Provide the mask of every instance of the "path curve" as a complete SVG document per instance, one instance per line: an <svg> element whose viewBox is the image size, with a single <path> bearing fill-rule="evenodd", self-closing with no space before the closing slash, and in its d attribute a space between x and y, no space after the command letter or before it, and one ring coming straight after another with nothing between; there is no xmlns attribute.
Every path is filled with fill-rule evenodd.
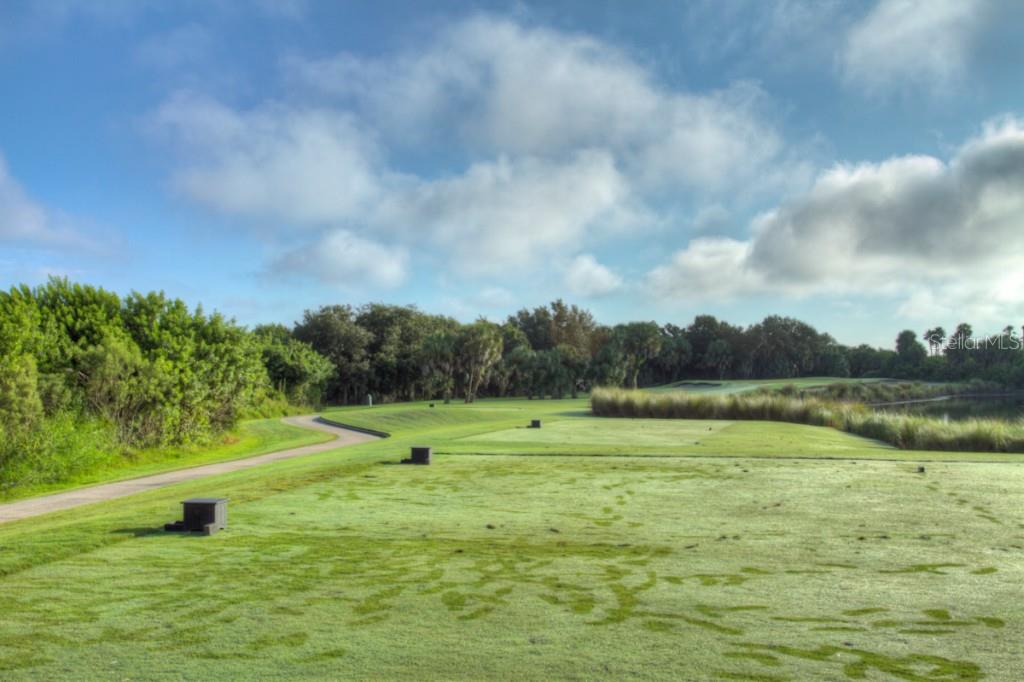
<svg viewBox="0 0 1024 682"><path fill-rule="evenodd" d="M276 461L322 452L379 439L378 437L333 425L324 421L317 415L283 418L283 422L296 426L333 434L335 439L327 442L283 450L256 456L187 468L126 480L80 488L68 491L8 503L0 504L0 524L61 510L122 497L183 482L250 468Z"/></svg>

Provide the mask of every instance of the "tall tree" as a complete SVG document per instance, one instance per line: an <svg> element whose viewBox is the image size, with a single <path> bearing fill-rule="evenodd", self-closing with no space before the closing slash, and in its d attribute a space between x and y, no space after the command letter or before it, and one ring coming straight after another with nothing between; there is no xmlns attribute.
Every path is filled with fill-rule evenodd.
<svg viewBox="0 0 1024 682"><path fill-rule="evenodd" d="M733 361L733 353L731 347L725 339L718 338L710 344L704 357L704 363L707 368L714 370L717 374L717 378L721 380L725 378Z"/></svg>
<svg viewBox="0 0 1024 682"><path fill-rule="evenodd" d="M463 328L459 336L458 344L459 362L463 375L466 404L474 402L479 388L486 379L491 368L501 358L502 348L502 337L500 327L481 318L476 322Z"/></svg>
<svg viewBox="0 0 1024 682"><path fill-rule="evenodd" d="M262 359L272 386L293 404L319 406L322 402L328 381L334 374L335 368L329 359L319 354L309 345L294 338L289 330L280 324L257 326L252 332L262 350Z"/></svg>
<svg viewBox="0 0 1024 682"><path fill-rule="evenodd" d="M590 362L590 357L578 348L568 344L561 344L554 349L558 356L558 361L561 366L561 374L564 378L564 383L573 399L577 398L580 390L584 388Z"/></svg>
<svg viewBox="0 0 1024 682"><path fill-rule="evenodd" d="M690 363L692 356L692 347L683 329L673 324L667 324L662 327L662 343L660 352L651 363L656 370L656 383L672 383L677 381Z"/></svg>
<svg viewBox="0 0 1024 682"><path fill-rule="evenodd" d="M328 388L328 398L344 403L360 399L366 389L369 371L368 348L373 335L357 324L351 307L347 305L328 305L314 311L306 310L302 321L296 325L293 331L295 338L308 344L316 351L330 360L335 368L335 375Z"/></svg>
<svg viewBox="0 0 1024 682"><path fill-rule="evenodd" d="M615 331L622 354L626 361L627 375L633 388L637 389L639 374L645 363L657 356L662 344L660 327L654 322L633 322L616 326Z"/></svg>
<svg viewBox="0 0 1024 682"><path fill-rule="evenodd" d="M562 299L557 299L550 304L551 314L551 341L554 346L572 347L578 355L590 356L590 348L591 338L597 326L590 312L575 305L567 305Z"/></svg>
<svg viewBox="0 0 1024 682"><path fill-rule="evenodd" d="M932 355L937 355L944 343L946 338L946 333L943 327L939 326L926 330L924 334L924 338L929 348L929 353Z"/></svg>
<svg viewBox="0 0 1024 682"><path fill-rule="evenodd" d="M547 307L541 306L535 308L531 311L525 308L520 310L514 315L509 317L509 322L519 327L528 339L531 348L535 351L547 350L554 347L555 343L552 334L552 314Z"/></svg>
<svg viewBox="0 0 1024 682"><path fill-rule="evenodd" d="M421 347L419 355L428 395L440 394L446 404L450 402L455 388L455 380L459 359L459 350L457 333L449 331L436 331L425 338Z"/></svg>
<svg viewBox="0 0 1024 682"><path fill-rule="evenodd" d="M911 330L904 330L897 335L896 346L897 364L895 368L896 373L902 378L919 378L922 372L927 353L923 345L918 341L916 333Z"/></svg>
<svg viewBox="0 0 1024 682"><path fill-rule="evenodd" d="M526 336L517 325L510 321L506 321L501 327L503 346L502 357L493 367L490 374L490 386L493 390L493 394L499 397L507 396L510 390L514 391L519 387L515 377L517 368L512 360L512 354L521 347L529 348L529 342Z"/></svg>
<svg viewBox="0 0 1024 682"><path fill-rule="evenodd" d="M971 357L974 346L973 329L969 323L959 323L949 338L945 351L945 355L953 378L957 379L966 378L970 375L971 367Z"/></svg>

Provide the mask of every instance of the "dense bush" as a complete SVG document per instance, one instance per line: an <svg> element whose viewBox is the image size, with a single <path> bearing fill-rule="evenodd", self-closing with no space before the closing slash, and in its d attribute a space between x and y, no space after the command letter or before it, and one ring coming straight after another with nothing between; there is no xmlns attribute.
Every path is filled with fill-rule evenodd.
<svg viewBox="0 0 1024 682"><path fill-rule="evenodd" d="M202 442L235 423L239 412L257 401L269 386L257 340L249 332L216 314L206 316L201 309L189 310L181 300L168 299L162 294L133 294L122 301L116 294L54 278L47 284L32 290L22 286L0 296L0 394L14 397L0 397L0 411L25 421L38 404L50 416L65 412L87 418L97 417L113 426L119 443L135 447Z"/></svg>
<svg viewBox="0 0 1024 682"><path fill-rule="evenodd" d="M266 325L255 328L254 333L261 347L263 362L272 386L289 404L320 406L324 399L324 391L327 383L335 374L335 368L329 359L318 353L308 344L294 338L289 330L281 325Z"/></svg>
<svg viewBox="0 0 1024 682"><path fill-rule="evenodd" d="M235 425L241 414L280 410L282 400L305 404L315 402L333 368L327 360L295 339L256 335L217 314L207 315L161 293L133 294L123 299L101 289L54 279L35 289L21 286L0 294L0 487L22 486L58 481L92 468L133 448L204 443Z"/></svg>
<svg viewBox="0 0 1024 682"><path fill-rule="evenodd" d="M977 419L953 422L888 412L876 412L859 403L797 397L780 393L756 393L736 395L702 395L683 392L657 393L619 389L598 388L591 393L592 410L595 415L609 417L747 420L777 421L830 427L889 443L901 449L967 451L1024 452L1024 421L1008 421L992 419Z"/></svg>
<svg viewBox="0 0 1024 682"><path fill-rule="evenodd" d="M72 413L59 413L42 419L35 429L25 430L10 429L0 424L0 495L9 489L60 482L110 463L122 456L113 427L99 419L84 419Z"/></svg>

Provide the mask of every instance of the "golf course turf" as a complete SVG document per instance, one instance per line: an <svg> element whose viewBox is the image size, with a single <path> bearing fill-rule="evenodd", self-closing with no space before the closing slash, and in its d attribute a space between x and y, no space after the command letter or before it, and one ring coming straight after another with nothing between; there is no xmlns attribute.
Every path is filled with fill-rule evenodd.
<svg viewBox="0 0 1024 682"><path fill-rule="evenodd" d="M533 679L601 677L700 680L1016 680L1023 666L1024 472L1014 455L908 452L829 429L778 423L601 419L590 416L586 401L508 400L430 407L426 403L330 410L327 419L392 433L389 439L282 462L0 527L0 679L178 678ZM212 537L184 537L155 530L178 516L182 499L198 496L229 497L229 530ZM397 466L413 444L434 447L431 466ZM530 419L543 419L542 429L527 429Z"/></svg>

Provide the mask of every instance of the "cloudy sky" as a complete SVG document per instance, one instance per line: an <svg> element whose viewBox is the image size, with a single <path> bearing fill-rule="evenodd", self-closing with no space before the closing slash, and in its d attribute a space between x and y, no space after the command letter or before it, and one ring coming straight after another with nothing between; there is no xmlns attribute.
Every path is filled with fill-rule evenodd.
<svg viewBox="0 0 1024 682"><path fill-rule="evenodd" d="M481 314L493 318L558 297L589 307L605 323L647 318L682 324L705 311L742 325L773 313L799 316L847 343L891 344L897 330L968 321L984 332L1024 322L1024 4L1013 0L709 0L705 2L397 2L61 0L12 1L0 5L0 284L39 283L52 273L122 291L159 289L246 322L295 321L304 309L331 302L396 301L470 320Z"/></svg>

